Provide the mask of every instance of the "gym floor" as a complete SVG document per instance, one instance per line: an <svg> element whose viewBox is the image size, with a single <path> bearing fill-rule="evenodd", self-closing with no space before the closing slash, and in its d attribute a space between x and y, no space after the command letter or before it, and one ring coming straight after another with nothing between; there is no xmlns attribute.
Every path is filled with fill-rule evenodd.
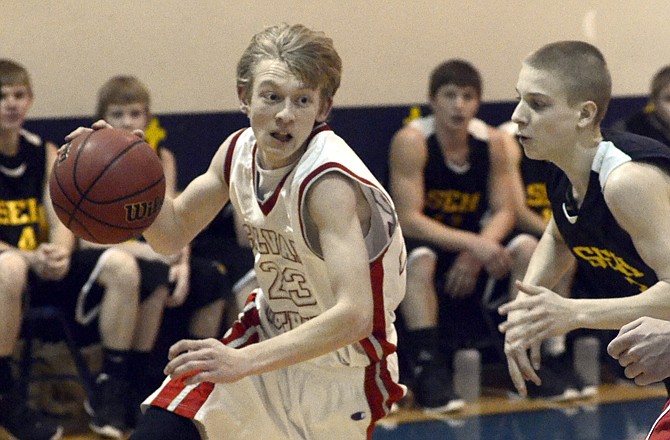
<svg viewBox="0 0 670 440"><path fill-rule="evenodd" d="M596 396L578 402L561 404L542 401L511 399L502 389L484 388L482 397L475 403L467 404L463 411L453 415L430 416L414 408L403 408L380 422L373 435L373 440L404 440L423 439L473 440L644 440L648 430L660 412L665 400L665 388L661 386L638 387L627 383L601 385ZM65 440L100 440L98 436L90 432L87 427L87 418L83 413L63 420L66 430ZM0 440L9 438L0 433Z"/></svg>
<svg viewBox="0 0 670 440"><path fill-rule="evenodd" d="M663 386L638 387L633 384L600 385L598 394L591 398L571 403L553 403L545 401L515 400L498 394L499 390L484 390L484 394L477 403L469 404L460 414L448 416L430 416L413 409L404 409L383 420L374 432L373 440L399 440L428 439L461 440L612 440L644 440L648 431L664 405L666 393Z"/></svg>

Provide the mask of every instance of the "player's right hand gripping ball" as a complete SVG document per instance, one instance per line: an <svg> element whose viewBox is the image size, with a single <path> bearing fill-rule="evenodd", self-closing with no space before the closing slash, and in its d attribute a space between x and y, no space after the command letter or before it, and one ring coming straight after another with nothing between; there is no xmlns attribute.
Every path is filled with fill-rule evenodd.
<svg viewBox="0 0 670 440"><path fill-rule="evenodd" d="M49 189L52 204L59 219L76 235L88 241L103 244L116 244L139 235L151 225L160 211L164 199L166 184L161 162L155 150L136 135L119 129L105 128L80 135L60 149L49 180Z"/></svg>

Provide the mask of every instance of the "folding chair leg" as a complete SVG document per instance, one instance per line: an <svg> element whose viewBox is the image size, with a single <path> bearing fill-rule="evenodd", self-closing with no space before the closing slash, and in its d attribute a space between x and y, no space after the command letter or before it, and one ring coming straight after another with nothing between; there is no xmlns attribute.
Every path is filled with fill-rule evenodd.
<svg viewBox="0 0 670 440"><path fill-rule="evenodd" d="M57 321L63 331L64 341L73 360L77 371L77 376L63 375L54 375L51 379L58 380L76 380L82 387L87 397L90 401L93 395L94 379L88 365L75 341L74 337L65 318L60 311L53 307L43 307L29 310L25 319L28 321L37 321L46 320ZM23 336L24 342L20 365L20 370L19 391L23 397L27 398L29 385L33 379L32 372L32 368L35 363L33 352L35 333L32 322L23 326Z"/></svg>

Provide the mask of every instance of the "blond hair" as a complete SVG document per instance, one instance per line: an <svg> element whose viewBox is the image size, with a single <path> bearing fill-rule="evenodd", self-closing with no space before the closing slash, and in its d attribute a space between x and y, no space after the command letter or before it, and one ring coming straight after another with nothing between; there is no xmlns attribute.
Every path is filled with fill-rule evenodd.
<svg viewBox="0 0 670 440"><path fill-rule="evenodd" d="M320 89L322 98L329 99L333 97L338 89L341 81L342 64L341 59L334 47L332 39L326 37L324 33L311 30L303 25L298 24L294 25L282 24L269 27L253 36L250 43L238 62L237 69L237 83L238 89L243 90L243 99L248 99L253 88L255 68L261 60L279 60L285 63L291 72L308 87L316 90Z"/></svg>

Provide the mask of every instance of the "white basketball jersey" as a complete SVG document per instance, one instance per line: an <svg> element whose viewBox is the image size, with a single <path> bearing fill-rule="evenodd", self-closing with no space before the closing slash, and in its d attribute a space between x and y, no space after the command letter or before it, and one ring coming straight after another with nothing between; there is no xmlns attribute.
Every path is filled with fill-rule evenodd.
<svg viewBox="0 0 670 440"><path fill-rule="evenodd" d="M337 172L351 179L360 186L372 209L371 227L365 238L368 251L375 313L372 335L364 340L312 361L334 365L366 366L387 356L395 350L396 334L394 326L395 310L404 296L405 286L405 248L399 224L391 198L352 149L324 123L312 131L305 153L266 199L261 203L257 194L256 144L253 132L250 128L240 132L229 148L224 173L229 186L231 202L243 219L255 256L255 269L262 292L258 301L261 323L266 337L272 337L292 329L334 306L336 299L331 287L325 264L319 252L318 238L306 221L305 198L311 185L326 173Z"/></svg>
<svg viewBox="0 0 670 440"><path fill-rule="evenodd" d="M319 254L318 240L305 215L305 198L311 185L327 172L338 172L359 184L372 209L371 227L366 236L374 310L373 334L360 341L315 359L258 375L248 376L234 383L216 384L205 382L188 386L180 379L166 379L161 387L147 398L143 406L154 405L195 420L204 439L239 439L254 438L326 440L348 438L371 438L375 422L390 412L393 403L401 399L406 388L399 384L394 311L404 296L406 252L397 217L390 197L352 150L324 124L315 128L308 142L307 150L285 177L272 176L277 188L263 188L263 203L257 196L256 144L252 129L238 131L228 149L223 172L229 187L231 200L243 220L255 254L255 269L260 287L250 298L242 314L222 341L232 347L242 347L289 331L329 309L336 303L324 262Z"/></svg>

